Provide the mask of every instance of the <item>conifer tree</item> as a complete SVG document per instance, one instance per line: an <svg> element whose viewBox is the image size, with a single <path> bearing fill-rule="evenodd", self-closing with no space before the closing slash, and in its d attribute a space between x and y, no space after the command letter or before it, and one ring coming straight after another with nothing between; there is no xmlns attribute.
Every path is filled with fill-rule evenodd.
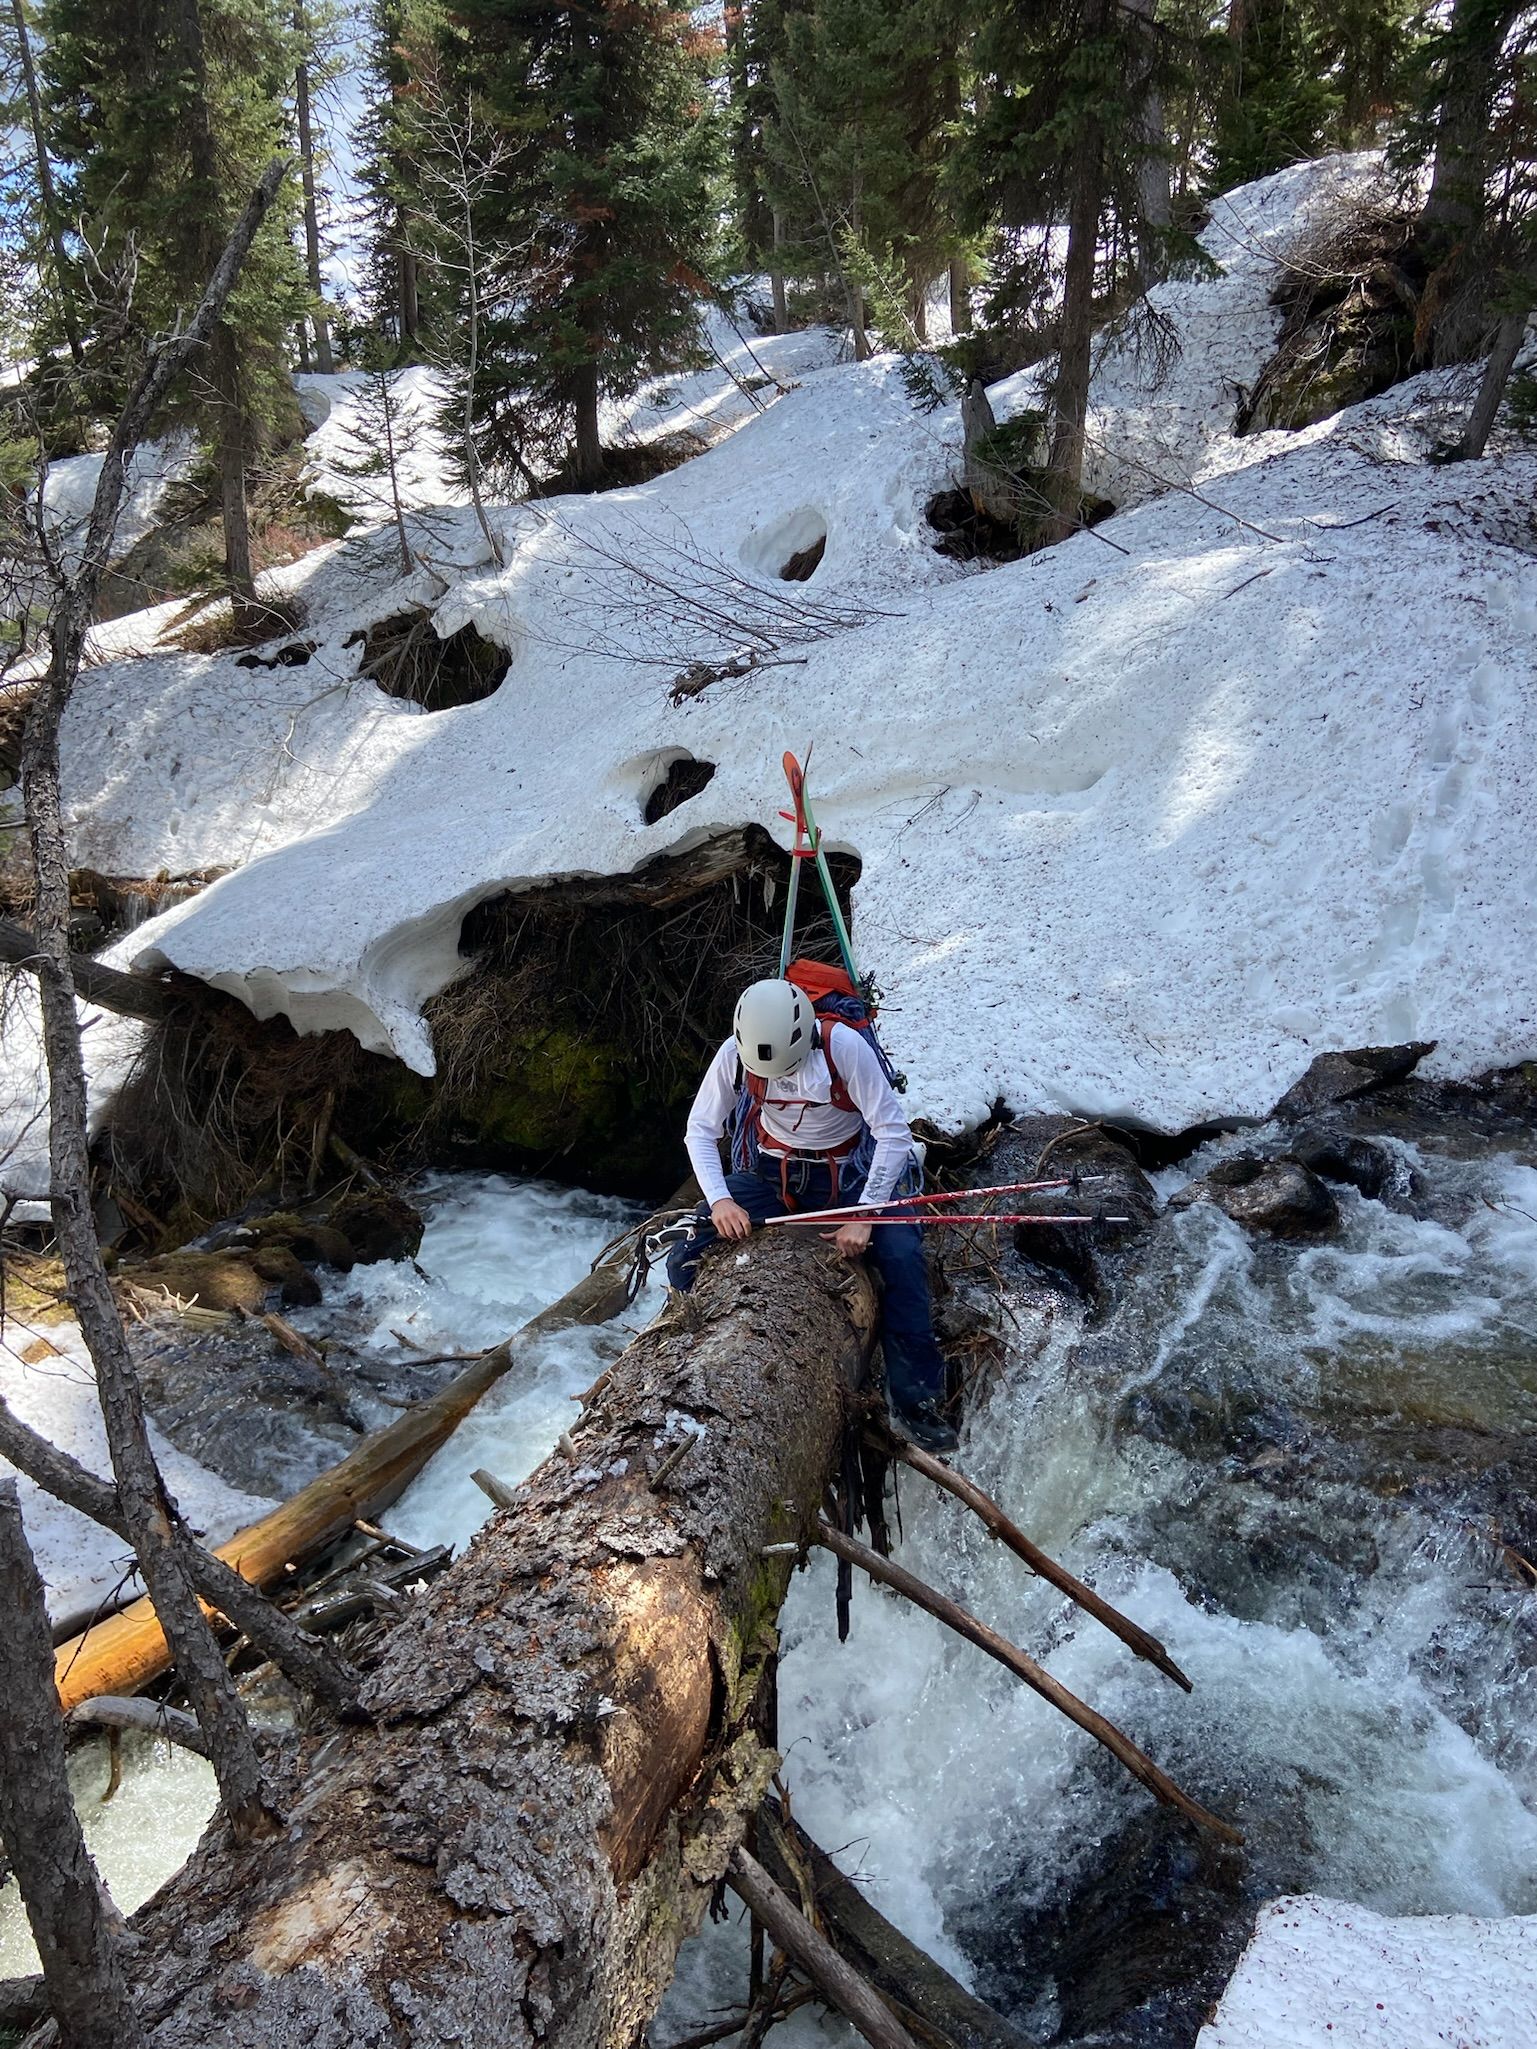
<svg viewBox="0 0 1537 2049"><path fill-rule="evenodd" d="M974 118L957 158L957 183L976 229L1000 222L1005 232L995 259L990 311L996 320L1028 326L1055 310L1057 357L1038 539L1060 540L1079 522L1095 310L1123 303L1127 290L1140 291L1160 265L1155 245L1175 240L1172 230L1149 218L1148 160L1164 147L1149 109L1193 60L1182 37L1153 33L1152 13L1110 0L1029 0L1011 10L979 13L975 48L980 79ZM1064 228L1067 236L1058 267L1054 235Z"/></svg>
<svg viewBox="0 0 1537 2049"><path fill-rule="evenodd" d="M415 359L434 307L433 269L423 215L421 170L426 143L421 133L418 78L436 74L444 11L437 0L367 0L362 47L367 108L354 134L359 153L359 178L365 197L370 262L367 301L372 323L380 332L394 334L401 360Z"/></svg>
<svg viewBox="0 0 1537 2049"><path fill-rule="evenodd" d="M251 187L286 139L286 98L294 73L294 47L278 0L50 0L44 19L56 147L67 178L67 201L98 264L131 284L131 303L114 311L142 339L171 329L190 312ZM214 330L205 366L186 380L172 411L197 423L213 444L218 468L229 590L242 628L258 621L246 499L247 474L264 438L290 424L294 416L285 337L307 306L303 280L291 244L295 197L287 187L257 238L236 291ZM125 360L118 337L111 357Z"/></svg>
<svg viewBox="0 0 1537 2049"><path fill-rule="evenodd" d="M925 339L924 292L961 246L942 177L950 136L960 105L960 57L964 12L957 0L767 0L760 0L749 52L757 73L757 166L772 211L796 224L788 259L804 274L837 274L844 292L857 355L866 354L866 279L878 280L878 297L906 302L905 326L914 338Z"/></svg>
<svg viewBox="0 0 1537 2049"><path fill-rule="evenodd" d="M601 397L627 395L646 376L678 360L697 334L696 300L714 227L713 175L719 138L706 67L714 48L694 31L690 9L674 0L629 0L623 8L591 0L557 8L541 0L458 0L444 34L448 64L477 94L489 126L510 148L505 168L484 203L482 242L499 274L499 289L486 310L485 345L477 378L476 412L488 454L514 460L532 448L547 458L569 440L568 481L589 489L605 476L598 417Z"/></svg>

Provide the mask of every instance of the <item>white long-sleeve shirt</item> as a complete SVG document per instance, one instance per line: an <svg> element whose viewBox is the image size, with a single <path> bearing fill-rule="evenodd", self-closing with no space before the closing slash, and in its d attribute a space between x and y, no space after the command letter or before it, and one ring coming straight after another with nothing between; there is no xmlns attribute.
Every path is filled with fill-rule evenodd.
<svg viewBox="0 0 1537 2049"><path fill-rule="evenodd" d="M837 1072L857 1109L842 1111L831 1100L832 1078L820 1044L793 1071L770 1082L762 1109L762 1128L773 1141L792 1150L819 1151L844 1145L867 1124L877 1145L860 1203L867 1207L885 1202L912 1153L911 1133L899 1102L874 1051L862 1035L846 1025L821 1020L819 1033L833 1032L832 1048ZM739 1055L734 1039L727 1038L710 1064L694 1100L686 1126L685 1145L701 1190L710 1205L730 1198L717 1149L735 1106Z"/></svg>

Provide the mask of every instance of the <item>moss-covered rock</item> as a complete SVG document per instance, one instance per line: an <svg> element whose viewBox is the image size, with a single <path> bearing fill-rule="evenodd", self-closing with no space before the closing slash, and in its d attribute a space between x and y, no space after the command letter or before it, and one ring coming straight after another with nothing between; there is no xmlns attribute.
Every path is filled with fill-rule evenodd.
<svg viewBox="0 0 1537 2049"><path fill-rule="evenodd" d="M140 1263L125 1264L121 1270L123 1279L137 1290L152 1294L164 1291L181 1302L213 1310L259 1314L273 1288L273 1281L256 1272L252 1255L238 1251L201 1252L183 1250Z"/></svg>

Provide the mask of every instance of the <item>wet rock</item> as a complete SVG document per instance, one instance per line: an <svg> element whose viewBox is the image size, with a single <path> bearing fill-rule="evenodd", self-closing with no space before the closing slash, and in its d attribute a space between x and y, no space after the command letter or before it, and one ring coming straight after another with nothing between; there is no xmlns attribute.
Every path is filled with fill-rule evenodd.
<svg viewBox="0 0 1537 2049"><path fill-rule="evenodd" d="M1358 1098L1374 1090L1402 1081L1434 1047L1433 1041L1319 1054L1303 1076L1276 1104L1271 1115L1283 1122L1298 1123L1333 1105Z"/></svg>
<svg viewBox="0 0 1537 2049"><path fill-rule="evenodd" d="M322 1289L317 1279L285 1244L262 1245L248 1257L251 1269L259 1278L279 1288L283 1306L312 1306L322 1300Z"/></svg>
<svg viewBox="0 0 1537 2049"><path fill-rule="evenodd" d="M257 1273L249 1256L242 1252L184 1250L144 1262L125 1264L121 1276L136 1289L152 1295L163 1291L181 1302L208 1309L254 1315L262 1310L274 1283Z"/></svg>
<svg viewBox="0 0 1537 2049"><path fill-rule="evenodd" d="M328 1220L331 1229L343 1235L350 1245L357 1263L367 1264L414 1257L419 1248L424 1226L422 1215L400 1196L382 1190L348 1197L333 1207Z"/></svg>
<svg viewBox="0 0 1537 2049"><path fill-rule="evenodd" d="M283 1351L263 1325L250 1323L207 1333L192 1332L175 1318L156 1318L131 1327L130 1340L146 1402L157 1425L177 1448L241 1490L276 1499L286 1498L353 1449L376 1418L370 1407L359 1403L339 1373Z"/></svg>
<svg viewBox="0 0 1537 2049"><path fill-rule="evenodd" d="M1340 1220L1338 1201L1318 1175L1294 1158L1268 1160L1242 1156L1219 1164L1171 1198L1170 1209L1180 1210L1202 1202L1212 1202L1246 1230L1286 1239L1315 1237L1337 1230Z"/></svg>
<svg viewBox="0 0 1537 2049"><path fill-rule="evenodd" d="M1353 1187L1364 1197L1399 1210L1413 1210L1419 1192L1418 1178L1399 1155L1369 1138L1325 1126L1312 1127L1300 1134L1292 1149L1292 1157L1326 1181Z"/></svg>
<svg viewBox="0 0 1537 2049"><path fill-rule="evenodd" d="M973 1179L983 1186L1079 1176L1078 1186L1025 1193L998 1206L1048 1217L1054 1213L1126 1219L1089 1225L1027 1225L1014 1228L1015 1251L1028 1262L1063 1275L1089 1301L1101 1306L1114 1290L1128 1254L1153 1225L1159 1212L1155 1195L1129 1147L1111 1129L1062 1116L1028 1116L1012 1123L973 1170Z"/></svg>

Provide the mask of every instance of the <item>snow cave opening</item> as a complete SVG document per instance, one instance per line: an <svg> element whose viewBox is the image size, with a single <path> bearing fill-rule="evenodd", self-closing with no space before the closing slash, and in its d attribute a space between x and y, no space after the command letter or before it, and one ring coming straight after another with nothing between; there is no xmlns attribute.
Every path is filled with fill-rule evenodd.
<svg viewBox="0 0 1537 2049"><path fill-rule="evenodd" d="M357 674L374 682L386 695L414 703L427 712L437 712L479 702L493 695L505 678L510 665L509 652L468 623L450 635L440 636L430 609L414 605L373 624L350 638L345 645L363 645Z"/></svg>
<svg viewBox="0 0 1537 2049"><path fill-rule="evenodd" d="M653 860L628 874L571 878L500 892L471 907L459 928L463 971L425 1005L437 1072L424 1078L388 1055L365 1051L348 1030L299 1035L283 1016L260 1021L231 999L197 995L151 1033L99 1139L116 1188L156 1216L174 1209L207 1222L235 1214L265 1185L301 1180L334 1137L395 1174L464 1166L537 1176L614 1195L664 1199L684 1177L683 1120L705 1064L728 1031L736 997L748 982L777 971L790 857L761 826L749 825ZM837 945L821 895L802 881L795 938L797 952L834 961ZM861 864L856 854L829 853L829 865L845 919Z"/></svg>

